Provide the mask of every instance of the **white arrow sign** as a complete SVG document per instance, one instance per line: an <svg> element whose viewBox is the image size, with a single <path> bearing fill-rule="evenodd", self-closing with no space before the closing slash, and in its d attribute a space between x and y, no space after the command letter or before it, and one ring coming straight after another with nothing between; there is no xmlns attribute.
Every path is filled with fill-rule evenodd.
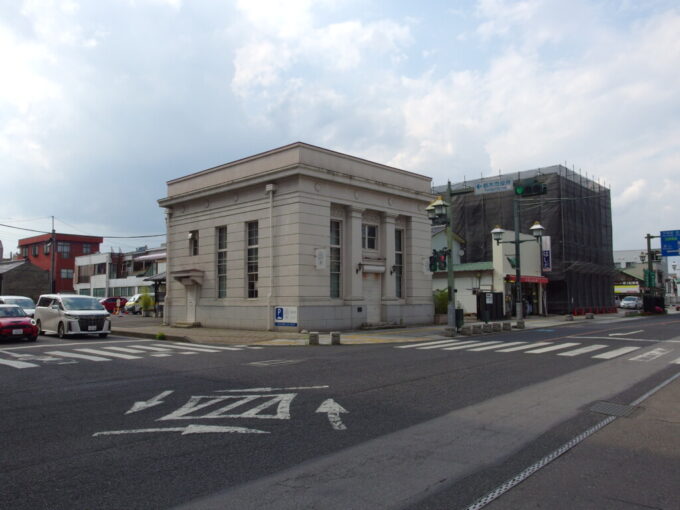
<svg viewBox="0 0 680 510"><path fill-rule="evenodd" d="M134 403L133 406L124 414L130 414L144 410L164 403L162 399L174 392L170 389L169 391L165 391L150 399L146 401L139 401Z"/></svg>
<svg viewBox="0 0 680 510"><path fill-rule="evenodd" d="M329 421L334 430L346 430L347 428L342 422L340 418L340 413L348 413L348 411L341 406L332 399L327 399L322 403L316 411L318 413L327 413Z"/></svg>
<svg viewBox="0 0 680 510"><path fill-rule="evenodd" d="M624 336L631 335L637 333L643 332L643 330L636 330L638 331L633 331L625 333L612 333L608 335L610 336Z"/></svg>

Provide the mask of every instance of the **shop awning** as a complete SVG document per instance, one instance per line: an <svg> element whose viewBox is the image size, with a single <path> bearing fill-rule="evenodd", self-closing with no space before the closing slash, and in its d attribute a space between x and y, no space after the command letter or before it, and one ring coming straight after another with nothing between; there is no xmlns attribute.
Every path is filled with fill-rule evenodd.
<svg viewBox="0 0 680 510"><path fill-rule="evenodd" d="M548 278L540 276L529 276L521 275L519 280L523 283L533 283L546 284L549 282ZM515 282L516 278L515 275L506 275L505 281L511 282Z"/></svg>

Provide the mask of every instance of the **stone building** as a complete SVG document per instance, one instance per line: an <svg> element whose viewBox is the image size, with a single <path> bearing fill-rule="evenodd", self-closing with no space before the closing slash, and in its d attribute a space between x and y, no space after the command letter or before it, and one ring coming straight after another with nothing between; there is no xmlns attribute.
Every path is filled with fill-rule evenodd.
<svg viewBox="0 0 680 510"><path fill-rule="evenodd" d="M430 252L430 224L424 211L431 199L431 178L299 142L167 182L167 196L158 202L167 212L167 289L164 318L167 323L264 330L324 330L356 328L368 324L431 324L433 317L431 274L427 265Z"/></svg>

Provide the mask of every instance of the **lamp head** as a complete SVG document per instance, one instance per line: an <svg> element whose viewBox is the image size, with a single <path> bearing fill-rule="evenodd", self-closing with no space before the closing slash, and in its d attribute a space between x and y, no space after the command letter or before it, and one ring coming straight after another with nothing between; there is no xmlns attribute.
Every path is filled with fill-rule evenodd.
<svg viewBox="0 0 680 510"><path fill-rule="evenodd" d="M492 239L497 242L498 245L502 239L502 237L505 231L498 226L498 225L491 231L492 237Z"/></svg>
<svg viewBox="0 0 680 510"><path fill-rule="evenodd" d="M538 238L537 239L542 237L545 231L545 228L537 221L535 221L533 225L529 228L534 237Z"/></svg>

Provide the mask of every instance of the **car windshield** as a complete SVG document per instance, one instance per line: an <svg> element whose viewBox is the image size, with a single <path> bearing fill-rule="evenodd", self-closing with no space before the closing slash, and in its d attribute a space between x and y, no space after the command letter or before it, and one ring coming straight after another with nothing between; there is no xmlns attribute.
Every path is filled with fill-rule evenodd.
<svg viewBox="0 0 680 510"><path fill-rule="evenodd" d="M628 297L626 297L622 300L625 301L636 301L637 299L636 297L630 296Z"/></svg>
<svg viewBox="0 0 680 510"><path fill-rule="evenodd" d="M84 296L69 296L67 297L62 297L62 302L65 309L70 310L104 310L104 308L95 298Z"/></svg>
<svg viewBox="0 0 680 510"><path fill-rule="evenodd" d="M8 304L14 304L20 306L23 308L35 309L35 304L31 298L21 298L3 298L3 301Z"/></svg>
<svg viewBox="0 0 680 510"><path fill-rule="evenodd" d="M26 317L26 314L23 309L17 306L7 306L5 307L0 307L0 317Z"/></svg>

